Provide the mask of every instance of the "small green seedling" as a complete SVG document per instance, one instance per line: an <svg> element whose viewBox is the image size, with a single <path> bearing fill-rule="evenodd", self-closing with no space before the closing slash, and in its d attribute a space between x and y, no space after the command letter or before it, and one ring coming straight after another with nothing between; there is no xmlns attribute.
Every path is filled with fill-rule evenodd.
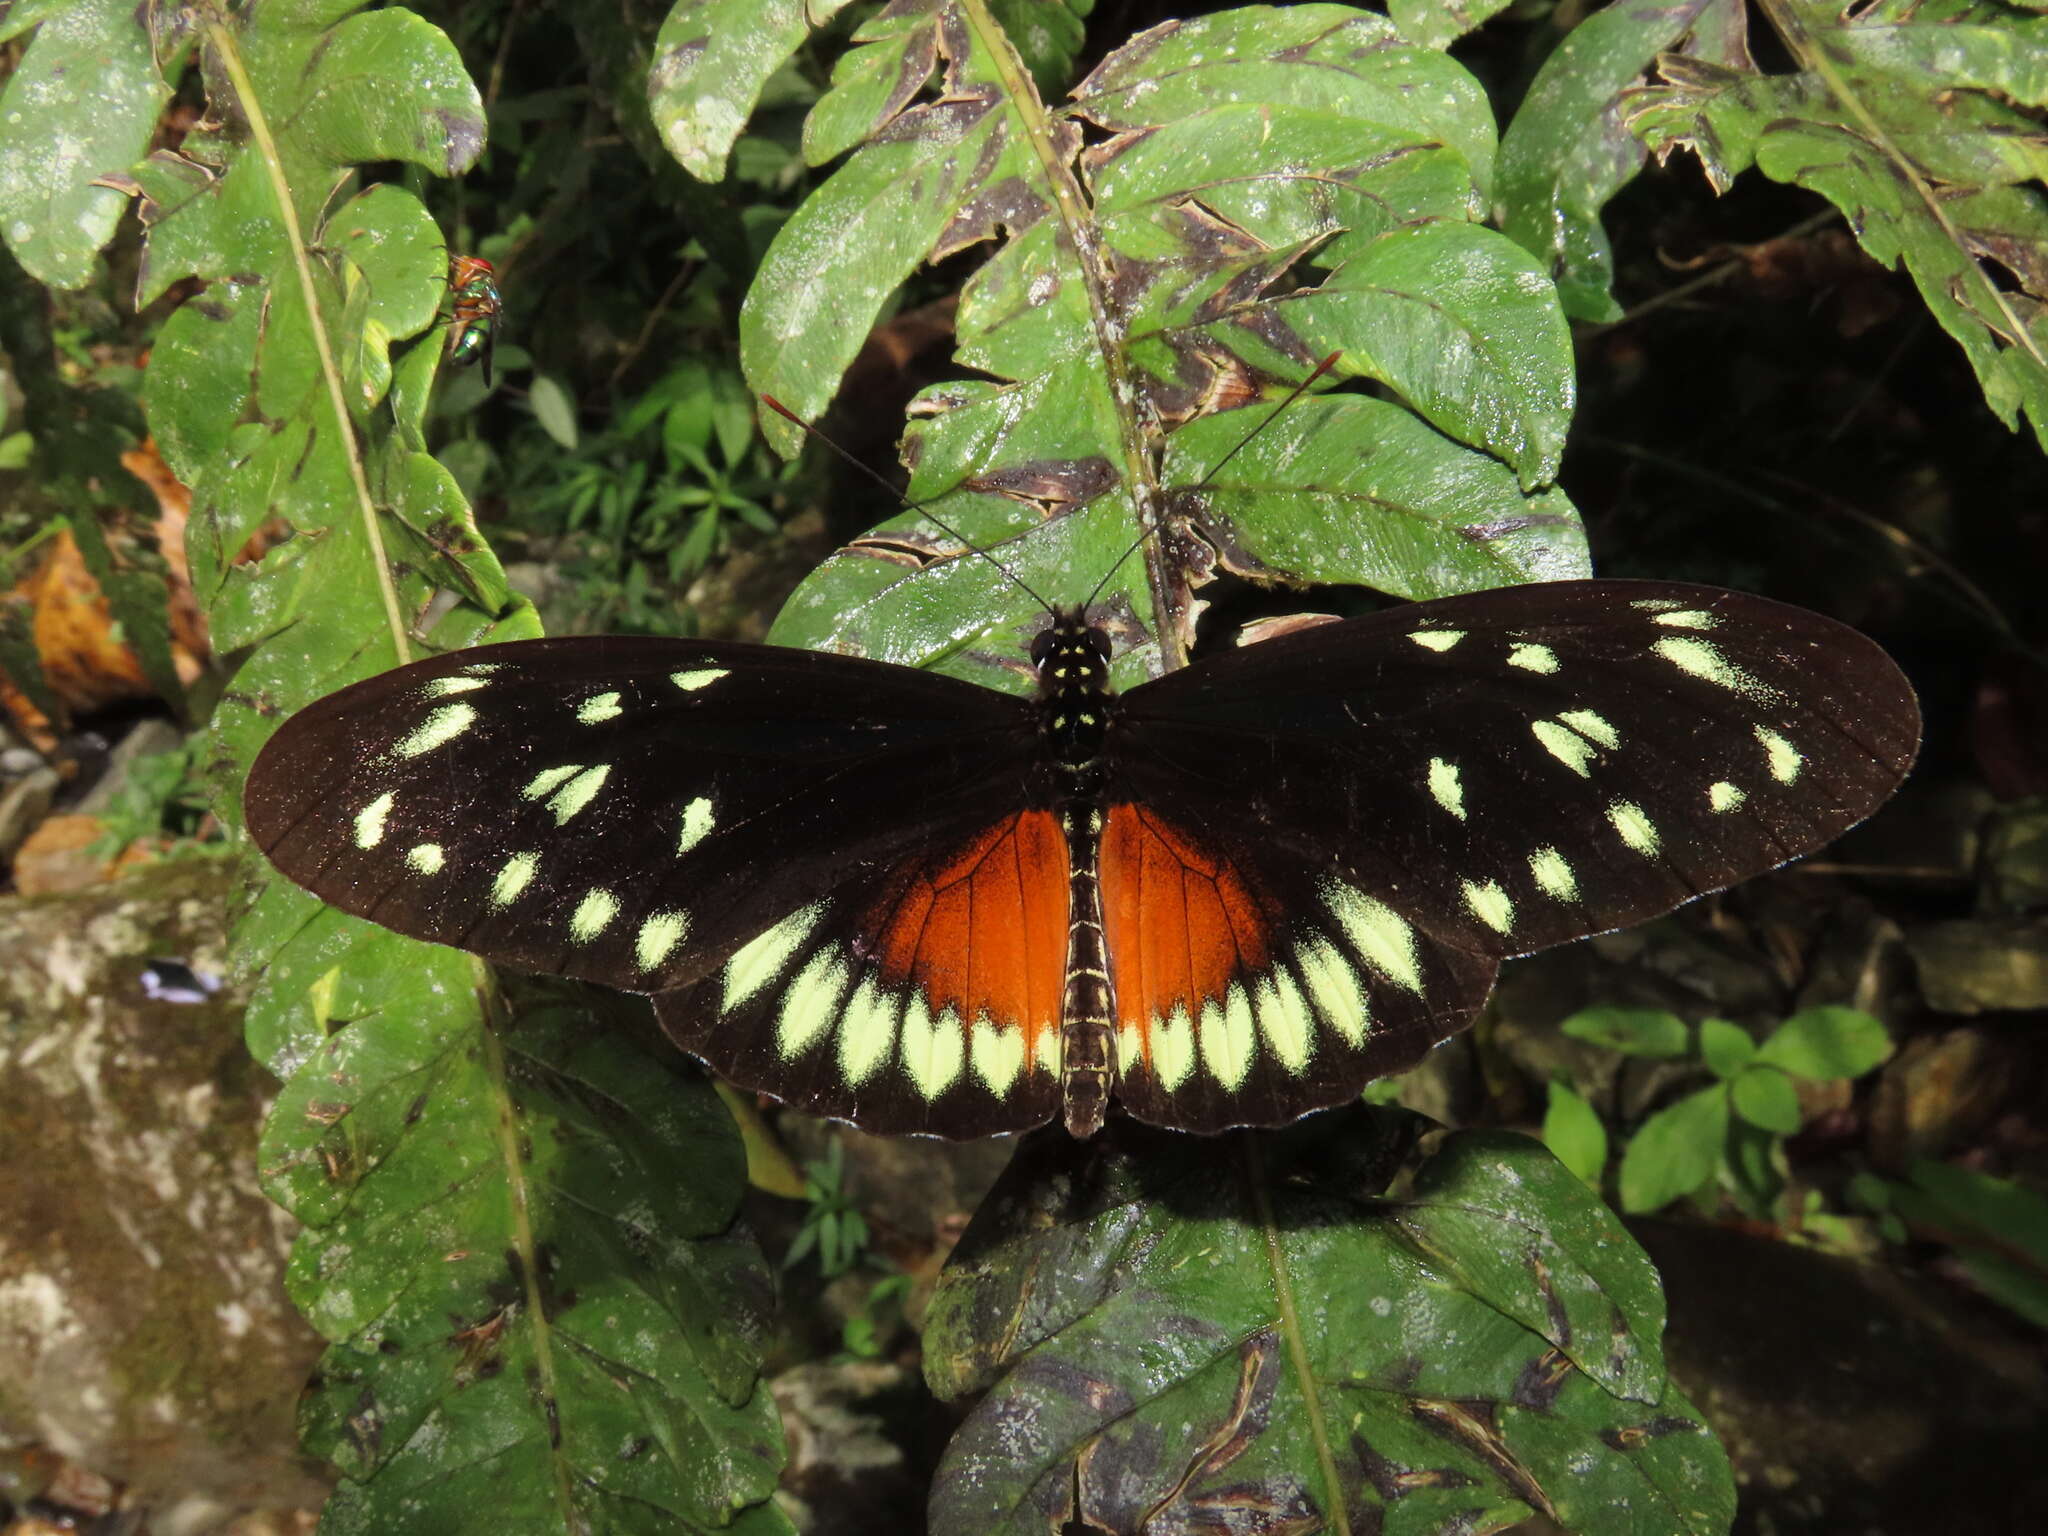
<svg viewBox="0 0 2048 1536"><path fill-rule="evenodd" d="M1881 1023L1865 1012L1821 1005L1790 1017L1760 1043L1746 1030L1724 1019L1706 1019L1695 1034L1678 1017L1662 1011L1600 1008L1582 1011L1561 1026L1567 1035L1630 1055L1669 1059L1696 1056L1716 1080L1651 1114L1630 1137L1618 1174L1618 1204L1626 1214L1650 1213L1690 1194L1709 1204L1718 1185L1751 1215L1766 1219L1786 1180L1782 1140L1802 1128L1802 1112L1794 1079L1821 1081L1855 1078L1887 1059L1893 1047ZM1592 1106L1565 1083L1554 1082L1544 1126L1544 1141L1580 1176L1596 1184L1607 1159L1607 1134Z"/></svg>
<svg viewBox="0 0 2048 1536"><path fill-rule="evenodd" d="M835 1140L825 1158L807 1162L805 1196L811 1205L783 1260L783 1269L791 1269L815 1251L821 1274L831 1280L853 1269L865 1252L869 1236L867 1224L844 1189L843 1146Z"/></svg>

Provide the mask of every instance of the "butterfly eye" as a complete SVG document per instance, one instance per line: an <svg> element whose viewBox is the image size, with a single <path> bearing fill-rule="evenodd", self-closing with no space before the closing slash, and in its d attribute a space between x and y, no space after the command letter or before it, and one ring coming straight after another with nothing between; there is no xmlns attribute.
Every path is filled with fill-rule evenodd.
<svg viewBox="0 0 2048 1536"><path fill-rule="evenodd" d="M1091 627L1085 631L1087 641L1103 661L1107 662L1111 655L1111 645L1108 635L1102 629Z"/></svg>
<svg viewBox="0 0 2048 1536"><path fill-rule="evenodd" d="M1030 656L1034 669L1041 669L1051 655L1058 642L1058 626L1049 626L1039 632L1031 642Z"/></svg>

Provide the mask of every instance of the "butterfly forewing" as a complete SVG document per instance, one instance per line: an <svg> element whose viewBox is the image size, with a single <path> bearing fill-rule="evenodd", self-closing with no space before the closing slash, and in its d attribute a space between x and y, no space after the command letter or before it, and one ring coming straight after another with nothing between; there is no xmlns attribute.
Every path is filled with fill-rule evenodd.
<svg viewBox="0 0 2048 1536"><path fill-rule="evenodd" d="M1142 808L1231 868L1255 935L1204 990L1157 982L1149 944L1115 943L1121 1034L1131 1042L1123 1099L1145 1118L1173 1124L1213 1115L1219 1087L1247 1110L1308 1098L1328 1103L1462 1026L1483 999L1494 960L1643 920L1818 848L1876 809L1910 766L1918 741L1918 713L1906 681L1875 645L1842 626L1795 608L1715 589L1651 583L1581 582L1527 587L1421 604L1311 629L1224 654L1127 694L1112 742L1112 797ZM1173 902L1142 895L1129 926L1171 931ZM1175 1033L1192 1018L1193 1051Z"/></svg>
<svg viewBox="0 0 2048 1536"><path fill-rule="evenodd" d="M1027 702L934 675L844 657L758 646L617 638L528 641L457 653L386 673L329 696L291 718L259 756L244 803L251 836L282 872L336 906L417 938L463 947L502 963L653 993L694 982L746 944L850 881L923 858L1022 808L1032 791L1035 725ZM716 1062L723 1042L707 1038L699 1048Z"/></svg>

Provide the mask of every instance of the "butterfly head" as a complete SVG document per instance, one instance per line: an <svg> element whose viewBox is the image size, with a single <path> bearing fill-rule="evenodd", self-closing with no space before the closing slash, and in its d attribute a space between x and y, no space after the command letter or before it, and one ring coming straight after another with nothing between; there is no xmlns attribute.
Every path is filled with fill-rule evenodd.
<svg viewBox="0 0 2048 1536"><path fill-rule="evenodd" d="M1083 609L1076 607L1056 610L1052 622L1035 637L1030 651L1043 696L1072 698L1109 693L1110 640L1104 629L1088 620Z"/></svg>

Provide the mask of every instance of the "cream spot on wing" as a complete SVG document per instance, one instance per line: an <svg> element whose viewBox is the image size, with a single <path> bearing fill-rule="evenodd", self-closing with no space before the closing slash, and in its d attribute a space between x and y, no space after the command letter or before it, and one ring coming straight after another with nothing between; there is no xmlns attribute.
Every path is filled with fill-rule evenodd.
<svg viewBox="0 0 2048 1536"><path fill-rule="evenodd" d="M1233 983L1228 989L1224 1003L1208 1000L1198 1018L1201 1063L1226 1090L1237 1088L1245 1080L1255 1043L1253 1022L1248 1001L1241 985Z"/></svg>
<svg viewBox="0 0 2048 1536"><path fill-rule="evenodd" d="M487 683L481 678L457 675L452 675L434 679L427 684L424 691L428 697L447 697L487 687Z"/></svg>
<svg viewBox="0 0 2048 1536"><path fill-rule="evenodd" d="M1361 1045L1371 1025L1360 979L1346 957L1324 938L1313 937L1298 944L1295 955L1312 999L1329 1026L1354 1047Z"/></svg>
<svg viewBox="0 0 2048 1536"><path fill-rule="evenodd" d="M1423 630L1409 633L1408 637L1412 642L1438 653L1446 652L1460 642L1465 636L1465 632L1456 630Z"/></svg>
<svg viewBox="0 0 2048 1536"><path fill-rule="evenodd" d="M594 800L610 771L609 765L600 765L583 770L564 784L549 801L549 808L553 811L558 826L564 825Z"/></svg>
<svg viewBox="0 0 2048 1536"><path fill-rule="evenodd" d="M493 662L472 662L460 668L460 672L480 677L487 677L492 674L503 669L505 664Z"/></svg>
<svg viewBox="0 0 2048 1536"><path fill-rule="evenodd" d="M1718 616L1705 611L1686 609L1679 609L1656 613L1651 622L1664 626L1702 631L1714 629L1720 623Z"/></svg>
<svg viewBox="0 0 2048 1536"><path fill-rule="evenodd" d="M1051 1028L1040 1030L1033 1047L1033 1059L1038 1069L1056 1076L1060 1073L1063 1049L1063 1035L1061 1029Z"/></svg>
<svg viewBox="0 0 2048 1536"><path fill-rule="evenodd" d="M1192 1020L1184 1004L1178 1004L1170 1014L1155 1018L1151 1032L1151 1065L1155 1076L1167 1092L1175 1091L1193 1071L1197 1054Z"/></svg>
<svg viewBox="0 0 2048 1536"><path fill-rule="evenodd" d="M458 703L443 706L431 712L413 732L396 744L392 750L396 758L407 759L418 756L447 744L468 730L477 718L477 711L470 704Z"/></svg>
<svg viewBox="0 0 2048 1536"><path fill-rule="evenodd" d="M1499 934L1508 934L1513 924L1513 903L1496 881L1475 882L1467 881L1463 883L1463 895L1468 909L1482 922Z"/></svg>
<svg viewBox="0 0 2048 1536"><path fill-rule="evenodd" d="M1119 1026L1115 1036L1115 1045L1117 1056L1115 1068L1116 1074L1120 1078L1144 1066L1144 1033L1136 1022L1126 1022Z"/></svg>
<svg viewBox="0 0 2048 1536"><path fill-rule="evenodd" d="M826 1032L839 1013L839 1001L848 981L848 973L835 945L820 950L786 988L776 1027L776 1047L781 1059L788 1061L811 1047Z"/></svg>
<svg viewBox="0 0 2048 1536"><path fill-rule="evenodd" d="M507 906L523 892L533 879L538 869L538 853L523 852L511 856L500 869L494 881L490 899L491 905L501 908Z"/></svg>
<svg viewBox="0 0 2048 1536"><path fill-rule="evenodd" d="M1688 637L1672 636L1657 641L1651 648L1654 652L1685 673L1755 700L1767 700L1774 697L1773 691L1726 659L1716 647L1705 641Z"/></svg>
<svg viewBox="0 0 2048 1536"><path fill-rule="evenodd" d="M1746 802L1747 794L1735 784L1722 780L1709 786L1707 795L1710 807L1714 812L1725 813L1737 809Z"/></svg>
<svg viewBox="0 0 2048 1536"><path fill-rule="evenodd" d="M1537 720L1531 724L1531 731L1546 751L1581 777L1590 777L1589 764L1595 754L1594 746L1582 736L1562 725L1550 720Z"/></svg>
<svg viewBox="0 0 2048 1536"><path fill-rule="evenodd" d="M601 889L592 889L585 894L570 919L570 938L577 943L587 943L597 938L616 916L620 905L617 898L609 892Z"/></svg>
<svg viewBox="0 0 2048 1536"><path fill-rule="evenodd" d="M1645 856L1655 855L1659 846L1659 836L1653 824L1639 806L1627 801L1615 801L1607 809L1606 816L1624 843L1634 851Z"/></svg>
<svg viewBox="0 0 2048 1536"><path fill-rule="evenodd" d="M1618 732L1604 717L1591 710L1580 709L1560 713L1558 719L1564 724L1601 747L1612 749L1618 746L1619 740Z"/></svg>
<svg viewBox="0 0 2048 1536"><path fill-rule="evenodd" d="M1022 1072L1025 1061L1025 1044L1022 1028L996 1025L983 1013L977 1017L972 1028L969 1057L975 1075L995 1096L1004 1097Z"/></svg>
<svg viewBox="0 0 2048 1536"><path fill-rule="evenodd" d="M562 783L582 770L582 765L570 764L547 769L538 774L525 785L521 792L523 799L537 799L544 797Z"/></svg>
<svg viewBox="0 0 2048 1536"><path fill-rule="evenodd" d="M1417 942L1412 927L1389 907L1332 878L1323 885L1324 900L1356 950L1374 970L1415 995L1423 991Z"/></svg>
<svg viewBox="0 0 2048 1536"><path fill-rule="evenodd" d="M421 844L410 849L406 856L407 865L422 875L437 875L445 866L445 852L440 844Z"/></svg>
<svg viewBox="0 0 2048 1536"><path fill-rule="evenodd" d="M635 955L638 966L642 971L652 971L664 962L685 936L688 926L687 914L681 911L655 913L642 922L636 938Z"/></svg>
<svg viewBox="0 0 2048 1536"><path fill-rule="evenodd" d="M1298 1075L1307 1065L1314 1043L1314 1019L1308 1004L1292 974L1283 968L1275 968L1259 981L1254 992L1254 1009L1260 1032L1278 1060L1290 1071Z"/></svg>
<svg viewBox="0 0 2048 1536"><path fill-rule="evenodd" d="M1578 901L1579 893L1575 875L1569 863L1556 848L1545 846L1530 854L1529 865L1532 876L1540 889L1556 899L1567 901Z"/></svg>
<svg viewBox="0 0 2048 1536"><path fill-rule="evenodd" d="M395 792L387 791L362 809L355 818L355 840L357 848L366 850L377 846L384 838L388 816L395 803Z"/></svg>
<svg viewBox="0 0 2048 1536"><path fill-rule="evenodd" d="M820 901L797 911L761 933L737 951L725 967L722 1012L728 1012L750 999L783 970L826 910L827 902Z"/></svg>
<svg viewBox="0 0 2048 1536"><path fill-rule="evenodd" d="M585 700L576 711L576 717L582 724L593 725L617 718L623 713L620 703L620 694L615 691L597 695Z"/></svg>
<svg viewBox="0 0 2048 1536"><path fill-rule="evenodd" d="M715 825L712 801L708 798L698 797L689 802L684 808L677 849L678 856L687 853L709 835Z"/></svg>
<svg viewBox="0 0 2048 1536"><path fill-rule="evenodd" d="M1780 783L1790 785L1796 781L1802 769L1804 761L1803 755L1782 734L1763 726L1755 727L1755 738L1765 750L1770 774Z"/></svg>
<svg viewBox="0 0 2048 1536"><path fill-rule="evenodd" d="M1439 806L1459 820L1466 818L1459 772L1455 765L1440 757L1431 759L1427 782L1429 791Z"/></svg>
<svg viewBox="0 0 2048 1536"><path fill-rule="evenodd" d="M928 1101L936 1099L960 1074L966 1059L965 1033L958 1015L949 1005L934 1021L922 996L912 992L904 1011L901 1053L903 1064L917 1091Z"/></svg>
<svg viewBox="0 0 2048 1536"><path fill-rule="evenodd" d="M700 690L729 675L729 669L712 668L680 671L671 675L671 680L677 687L686 691Z"/></svg>
<svg viewBox="0 0 2048 1536"><path fill-rule="evenodd" d="M1540 674L1555 674L1559 669L1559 662L1554 652L1545 646L1529 643L1523 643L1512 646L1507 659L1509 665Z"/></svg>
<svg viewBox="0 0 2048 1536"><path fill-rule="evenodd" d="M897 995L871 975L863 979L847 1001L840 1019L839 1062L842 1074L849 1083L857 1085L873 1074L896 1045L900 1006Z"/></svg>

